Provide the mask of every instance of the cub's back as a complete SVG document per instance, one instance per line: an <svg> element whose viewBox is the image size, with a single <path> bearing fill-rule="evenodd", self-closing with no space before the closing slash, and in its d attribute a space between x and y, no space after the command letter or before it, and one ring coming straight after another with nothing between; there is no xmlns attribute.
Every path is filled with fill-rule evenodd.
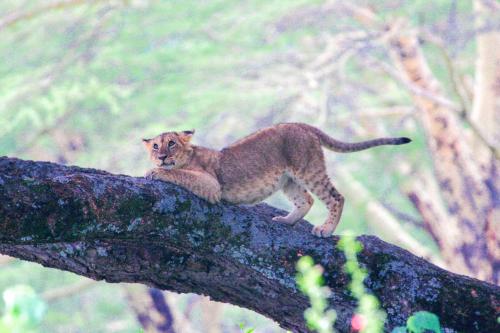
<svg viewBox="0 0 500 333"><path fill-rule="evenodd" d="M310 157L311 151L311 145L320 146L317 138L299 124L285 123L262 129L241 139L227 147L221 150L220 163L220 169L218 173L218 177L222 186L237 186L254 182L258 182L268 177L274 177L283 174L289 167L302 167Z"/></svg>

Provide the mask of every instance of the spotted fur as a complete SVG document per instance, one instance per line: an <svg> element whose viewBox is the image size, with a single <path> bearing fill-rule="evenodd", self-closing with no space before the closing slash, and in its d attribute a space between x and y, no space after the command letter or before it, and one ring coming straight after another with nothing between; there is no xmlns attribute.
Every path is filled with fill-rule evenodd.
<svg viewBox="0 0 500 333"><path fill-rule="evenodd" d="M286 123L272 126L258 131L219 151L193 145L189 142L195 131L167 132L151 139L143 139L144 143L156 168L148 172L147 177L171 182L184 187L201 197L213 203L223 200L239 204L253 204L263 200L278 190L282 190L295 207L287 216L277 216L273 220L293 225L307 214L313 203L313 199L310 192L318 197L328 208L329 214L324 224L313 228L313 234L322 237L330 236L334 231L340 219L345 198L333 186L327 174L322 147L341 152L357 151L381 145L396 145L411 142L406 138L385 138L356 143L346 143L335 140L316 128L305 124L295 123Z"/></svg>

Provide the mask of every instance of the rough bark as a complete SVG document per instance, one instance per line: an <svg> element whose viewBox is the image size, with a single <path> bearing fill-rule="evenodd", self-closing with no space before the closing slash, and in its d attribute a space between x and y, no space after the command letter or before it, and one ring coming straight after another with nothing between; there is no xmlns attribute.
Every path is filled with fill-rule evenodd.
<svg viewBox="0 0 500 333"><path fill-rule="evenodd" d="M344 255L335 247L339 237L321 239L310 235L311 226L303 221L293 228L271 221L271 217L282 212L265 204L249 207L224 204L212 205L171 184L75 167L67 167L51 163L26 161L2 157L0 161L0 253L40 263L46 266L69 271L98 280L113 282L138 282L160 289L209 295L212 299L248 308L272 318L282 326L295 332L306 332L302 313L308 306L308 300L298 292L295 283L295 264L300 255L310 255L325 268L325 282L333 291L330 302L338 313L337 328L342 332L348 332L350 320L356 305L348 290L349 277L343 273ZM414 311L426 310L437 314L444 327L463 332L493 332L498 328L496 320L500 303L500 288L481 281L447 272L404 250L384 242L373 236L359 236L364 248L358 258L369 274L364 284L379 298L388 316L386 330L403 324Z"/></svg>

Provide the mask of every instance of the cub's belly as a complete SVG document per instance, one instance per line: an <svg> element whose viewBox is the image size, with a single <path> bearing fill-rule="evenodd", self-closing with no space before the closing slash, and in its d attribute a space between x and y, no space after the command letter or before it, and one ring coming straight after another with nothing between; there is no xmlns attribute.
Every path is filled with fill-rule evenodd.
<svg viewBox="0 0 500 333"><path fill-rule="evenodd" d="M282 188L289 178L283 173L275 173L273 174L268 174L261 177L250 179L241 179L235 182L222 184L222 199L233 203L242 204L252 204L260 202Z"/></svg>

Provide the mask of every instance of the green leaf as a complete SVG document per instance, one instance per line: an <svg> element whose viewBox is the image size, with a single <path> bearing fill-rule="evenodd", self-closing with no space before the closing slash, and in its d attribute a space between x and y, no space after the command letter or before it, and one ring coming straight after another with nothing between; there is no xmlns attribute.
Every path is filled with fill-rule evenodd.
<svg viewBox="0 0 500 333"><path fill-rule="evenodd" d="M420 311L413 314L407 321L407 328L410 332L415 333L423 333L429 330L436 333L440 333L441 329L439 319L435 314L425 311Z"/></svg>
<svg viewBox="0 0 500 333"><path fill-rule="evenodd" d="M314 265L314 261L313 260L310 256L304 256L300 258L297 263L297 269L302 272L309 269Z"/></svg>
<svg viewBox="0 0 500 333"><path fill-rule="evenodd" d="M9 328L11 332L17 331L22 332L27 332L39 325L46 311L46 305L30 286L22 285L18 285L7 289L3 293L3 297L5 305L5 310L0 322L4 325Z"/></svg>

